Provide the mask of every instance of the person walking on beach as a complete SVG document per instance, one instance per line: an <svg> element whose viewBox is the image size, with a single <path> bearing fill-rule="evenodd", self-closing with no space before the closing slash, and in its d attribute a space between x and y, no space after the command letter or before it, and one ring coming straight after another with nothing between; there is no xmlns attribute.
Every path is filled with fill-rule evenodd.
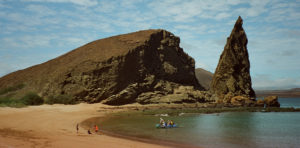
<svg viewBox="0 0 300 148"><path fill-rule="evenodd" d="M94 125L95 132L97 133L98 131L98 126L96 125Z"/></svg>
<svg viewBox="0 0 300 148"><path fill-rule="evenodd" d="M79 128L79 124L77 123L76 128L78 134Z"/></svg>

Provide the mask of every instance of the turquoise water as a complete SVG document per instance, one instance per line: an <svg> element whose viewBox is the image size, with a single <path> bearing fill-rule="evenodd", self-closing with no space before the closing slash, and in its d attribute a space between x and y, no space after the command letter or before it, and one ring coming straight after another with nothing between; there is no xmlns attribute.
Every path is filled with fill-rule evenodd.
<svg viewBox="0 0 300 148"><path fill-rule="evenodd" d="M300 108L300 98L279 98L278 100L280 103L282 108L283 107L289 107Z"/></svg>
<svg viewBox="0 0 300 148"><path fill-rule="evenodd" d="M178 128L160 129L155 128L155 124L159 121L160 116L148 115L135 115L113 116L106 120L97 123L105 130L113 132L118 134L149 139L164 141L170 141L183 144L212 148L235 148L246 147L279 148L284 147L292 148L300 147L300 113L296 112L273 112L269 113L255 112L226 112L228 113L210 114L185 114L182 116L172 116L162 117L166 120L174 120L179 126ZM287 99L289 100L280 99L281 105L285 107L295 107L292 102L296 102L296 106L300 106L299 99L295 100Z"/></svg>

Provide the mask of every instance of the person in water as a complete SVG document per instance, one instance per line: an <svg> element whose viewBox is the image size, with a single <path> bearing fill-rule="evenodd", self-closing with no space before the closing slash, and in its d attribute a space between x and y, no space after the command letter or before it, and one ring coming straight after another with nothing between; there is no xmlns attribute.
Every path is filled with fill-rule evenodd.
<svg viewBox="0 0 300 148"><path fill-rule="evenodd" d="M168 126L172 126L173 124L172 125L172 120L168 120Z"/></svg>
<svg viewBox="0 0 300 148"><path fill-rule="evenodd" d="M164 119L162 118L160 118L160 123L161 125L164 121Z"/></svg>
<svg viewBox="0 0 300 148"><path fill-rule="evenodd" d="M165 127L166 126L165 122L163 118L160 118L160 123L161 127Z"/></svg>
<svg viewBox="0 0 300 148"><path fill-rule="evenodd" d="M163 120L163 124L162 122L161 127L166 127L167 123L166 124Z"/></svg>

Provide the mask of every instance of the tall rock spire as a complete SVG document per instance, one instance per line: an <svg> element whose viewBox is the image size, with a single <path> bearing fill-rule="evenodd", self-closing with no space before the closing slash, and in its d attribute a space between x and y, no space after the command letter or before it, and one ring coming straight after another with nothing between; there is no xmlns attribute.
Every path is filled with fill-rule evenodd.
<svg viewBox="0 0 300 148"><path fill-rule="evenodd" d="M243 22L242 18L239 16L230 35L227 39L227 42L222 53L220 57L219 62L214 74L210 89L212 93L216 94L219 99L223 99L226 95L235 96L242 96L254 98L255 97L255 93L252 88L250 73L250 65L247 48L247 44L248 42L246 34L242 26Z"/></svg>

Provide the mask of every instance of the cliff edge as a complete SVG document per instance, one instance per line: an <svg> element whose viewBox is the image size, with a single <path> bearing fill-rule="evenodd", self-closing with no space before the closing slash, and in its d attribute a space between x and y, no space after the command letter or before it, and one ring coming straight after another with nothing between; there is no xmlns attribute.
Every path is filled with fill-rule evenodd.
<svg viewBox="0 0 300 148"><path fill-rule="evenodd" d="M35 92L44 98L57 95L67 95L78 101L91 103L100 102L118 105L136 102L145 103L154 103L150 99L154 97L162 97L172 93L181 86L185 86L191 90L205 90L198 82L195 76L195 60L189 56L179 47L180 39L166 30L157 30L147 30L116 36L94 41L63 55L47 62L8 74L0 79L0 89L21 84L25 87L16 92L16 96L28 91ZM169 98L167 102L172 102L172 98ZM159 104L160 99L154 101Z"/></svg>

